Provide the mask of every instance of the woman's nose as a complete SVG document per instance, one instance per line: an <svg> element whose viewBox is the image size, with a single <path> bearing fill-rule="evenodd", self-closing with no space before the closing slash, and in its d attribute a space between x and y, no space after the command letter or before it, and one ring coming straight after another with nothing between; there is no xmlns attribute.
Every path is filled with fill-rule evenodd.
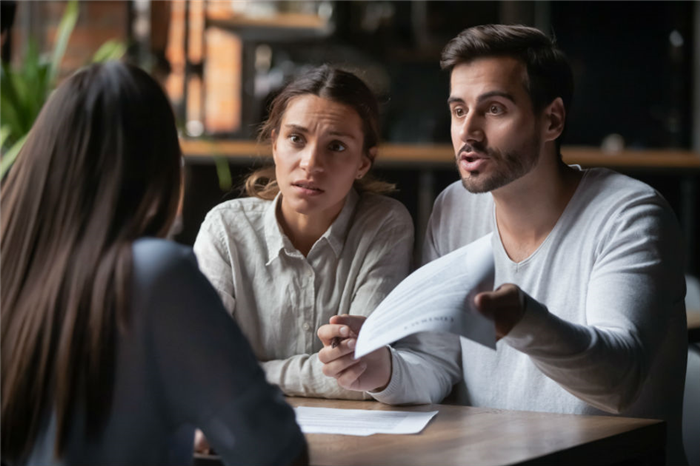
<svg viewBox="0 0 700 466"><path fill-rule="evenodd" d="M309 172L323 171L322 154L318 146L314 145L308 145L304 151L301 160L300 164L301 168Z"/></svg>

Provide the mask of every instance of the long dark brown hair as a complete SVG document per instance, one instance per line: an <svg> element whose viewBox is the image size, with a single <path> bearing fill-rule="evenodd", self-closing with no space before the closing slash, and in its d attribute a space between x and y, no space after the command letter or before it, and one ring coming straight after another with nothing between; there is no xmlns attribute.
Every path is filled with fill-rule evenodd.
<svg viewBox="0 0 700 466"><path fill-rule="evenodd" d="M258 136L258 143L270 144L273 133L278 134L282 120L291 100L302 95L313 95L346 105L355 110L363 123L363 152L373 164L373 158L369 153L370 149L379 145L379 106L375 95L363 81L353 73L327 65L321 65L287 84L271 103L268 119L262 124ZM274 198L279 191L275 176L275 165L263 167L251 174L246 180L245 189L248 195L270 200ZM395 190L395 185L380 181L369 175L355 181L355 187L361 192L369 192L379 194L389 193Z"/></svg>
<svg viewBox="0 0 700 466"><path fill-rule="evenodd" d="M145 71L115 61L88 67L69 78L54 92L41 112L1 190L0 201L2 356L2 453L4 460L20 461L30 452L41 424L54 409L57 418L56 457L62 456L75 408L84 403L88 433L98 433L109 413L114 369L116 332L127 329L133 241L142 236L164 236L175 217L180 191L181 154L172 109L161 88Z"/></svg>

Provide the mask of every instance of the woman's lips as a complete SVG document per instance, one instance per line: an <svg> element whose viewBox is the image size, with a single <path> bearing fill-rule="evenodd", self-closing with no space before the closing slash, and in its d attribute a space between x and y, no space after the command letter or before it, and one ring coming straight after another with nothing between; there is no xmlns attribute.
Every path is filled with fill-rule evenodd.
<svg viewBox="0 0 700 466"><path fill-rule="evenodd" d="M298 192L305 195L318 195L323 193L325 191L310 182L299 181L291 184L295 189Z"/></svg>

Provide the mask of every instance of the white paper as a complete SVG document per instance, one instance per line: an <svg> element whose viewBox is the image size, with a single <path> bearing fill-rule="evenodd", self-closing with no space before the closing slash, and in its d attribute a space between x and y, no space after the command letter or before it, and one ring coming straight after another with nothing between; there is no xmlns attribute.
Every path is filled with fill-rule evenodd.
<svg viewBox="0 0 700 466"><path fill-rule="evenodd" d="M423 430L432 417L439 411L422 412L385 411L373 410L341 409L305 407L295 407L296 419L303 433L337 434L359 436L366 436L378 433L391 434L415 434Z"/></svg>
<svg viewBox="0 0 700 466"><path fill-rule="evenodd" d="M495 268L490 234L429 263L412 273L394 289L366 320L359 334L354 355L358 358L411 334L419 332L447 332L460 335L495 350L496 344L494 323L477 312L473 304L473 298L480 292L493 290L494 272Z"/></svg>

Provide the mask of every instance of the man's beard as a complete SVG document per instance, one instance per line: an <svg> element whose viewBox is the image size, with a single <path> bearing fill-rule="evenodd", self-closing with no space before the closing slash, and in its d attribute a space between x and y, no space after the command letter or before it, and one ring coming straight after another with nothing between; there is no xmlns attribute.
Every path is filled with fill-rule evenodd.
<svg viewBox="0 0 700 466"><path fill-rule="evenodd" d="M459 170L459 154L473 151L487 155L493 171L488 175L477 172L472 172L466 177L462 177L462 184L470 193L482 193L489 192L504 186L522 177L531 171L537 164L539 157L539 138L533 137L526 147L518 151L501 152L495 149L478 144L471 145L465 144L457 154L457 165Z"/></svg>

